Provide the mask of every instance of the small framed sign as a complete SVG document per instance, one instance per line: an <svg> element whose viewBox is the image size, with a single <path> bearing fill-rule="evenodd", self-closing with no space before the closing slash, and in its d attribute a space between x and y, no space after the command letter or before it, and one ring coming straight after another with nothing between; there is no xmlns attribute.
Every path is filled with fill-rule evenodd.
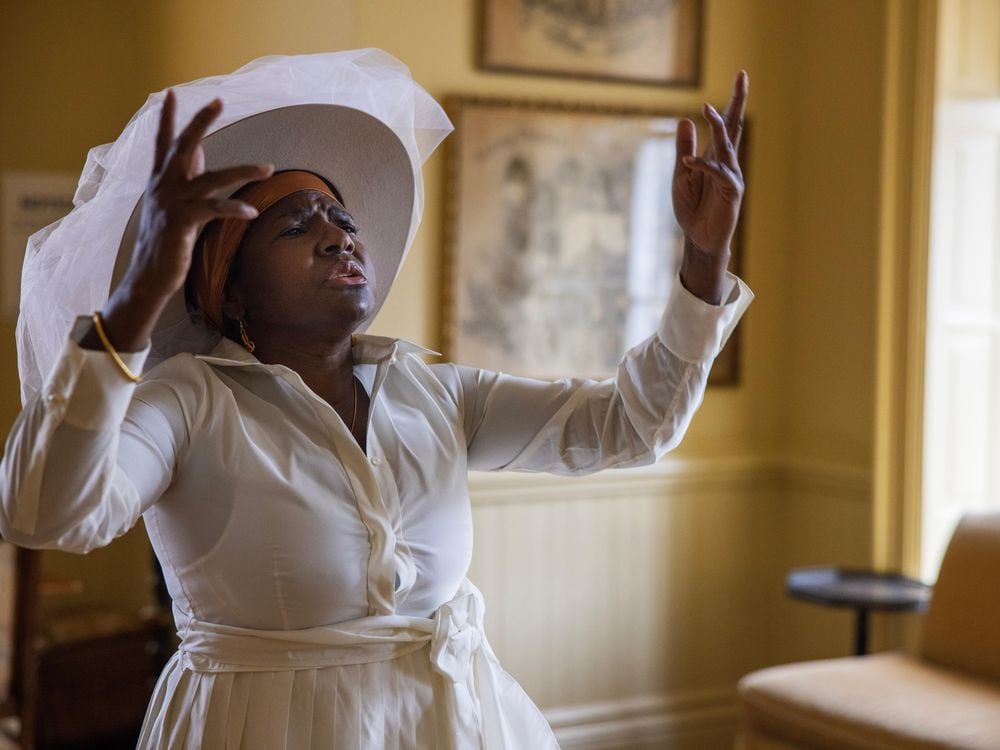
<svg viewBox="0 0 1000 750"><path fill-rule="evenodd" d="M28 239L35 232L59 220L71 211L73 198L79 177L74 174L51 172L8 171L3 173L0 182L0 222L3 226L1 274L2 278L2 296L0 302L3 316L10 320L16 319L19 311L19 294L22 265Z"/></svg>

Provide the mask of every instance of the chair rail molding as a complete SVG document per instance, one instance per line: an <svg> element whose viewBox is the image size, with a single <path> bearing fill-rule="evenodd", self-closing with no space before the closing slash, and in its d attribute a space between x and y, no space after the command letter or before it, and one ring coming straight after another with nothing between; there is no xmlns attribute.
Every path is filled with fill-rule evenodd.
<svg viewBox="0 0 1000 750"><path fill-rule="evenodd" d="M751 490L756 493L768 489L778 492L788 489L803 491L822 489L865 500L871 499L872 473L870 467L812 460L795 457L755 456L726 456L715 458L667 458L651 466L620 471L611 470L581 477L568 477L529 473L471 472L469 484L473 507L548 502L555 500L571 502L577 497L633 497L646 491L665 496L692 491L707 492L722 489L732 491Z"/></svg>

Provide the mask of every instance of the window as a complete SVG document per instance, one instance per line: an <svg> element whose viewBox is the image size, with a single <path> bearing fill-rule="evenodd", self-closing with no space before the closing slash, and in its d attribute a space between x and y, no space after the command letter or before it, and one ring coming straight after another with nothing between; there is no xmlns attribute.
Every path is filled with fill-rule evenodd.
<svg viewBox="0 0 1000 750"><path fill-rule="evenodd" d="M940 6L938 46L938 88L935 107L929 264L928 270L923 459L923 501L921 531L921 575L928 580L935 579L944 547L962 513L1000 508L1000 40L1000 5L993 0L944 0Z"/></svg>

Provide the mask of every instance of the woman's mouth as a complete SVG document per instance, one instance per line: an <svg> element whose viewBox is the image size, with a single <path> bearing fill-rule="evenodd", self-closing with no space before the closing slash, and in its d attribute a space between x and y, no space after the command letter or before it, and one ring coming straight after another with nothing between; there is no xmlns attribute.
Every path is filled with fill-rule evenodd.
<svg viewBox="0 0 1000 750"><path fill-rule="evenodd" d="M338 264L332 268L325 281L325 284L335 286L353 286L367 284L367 279L359 265L353 262L344 263Z"/></svg>

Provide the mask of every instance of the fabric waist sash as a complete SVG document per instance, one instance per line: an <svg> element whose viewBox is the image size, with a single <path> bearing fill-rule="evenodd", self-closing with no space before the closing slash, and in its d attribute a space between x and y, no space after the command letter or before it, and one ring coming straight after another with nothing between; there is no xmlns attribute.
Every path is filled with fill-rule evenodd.
<svg viewBox="0 0 1000 750"><path fill-rule="evenodd" d="M326 626L294 630L265 630L234 627L191 619L180 634L181 644L178 651L183 667L198 672L281 671L351 665L390 660L417 650L430 643L430 660L435 670L455 682L464 682L476 653L483 647L492 656L483 631L484 603L481 592L466 578L454 598L440 607L428 618L394 615L372 616Z"/></svg>

